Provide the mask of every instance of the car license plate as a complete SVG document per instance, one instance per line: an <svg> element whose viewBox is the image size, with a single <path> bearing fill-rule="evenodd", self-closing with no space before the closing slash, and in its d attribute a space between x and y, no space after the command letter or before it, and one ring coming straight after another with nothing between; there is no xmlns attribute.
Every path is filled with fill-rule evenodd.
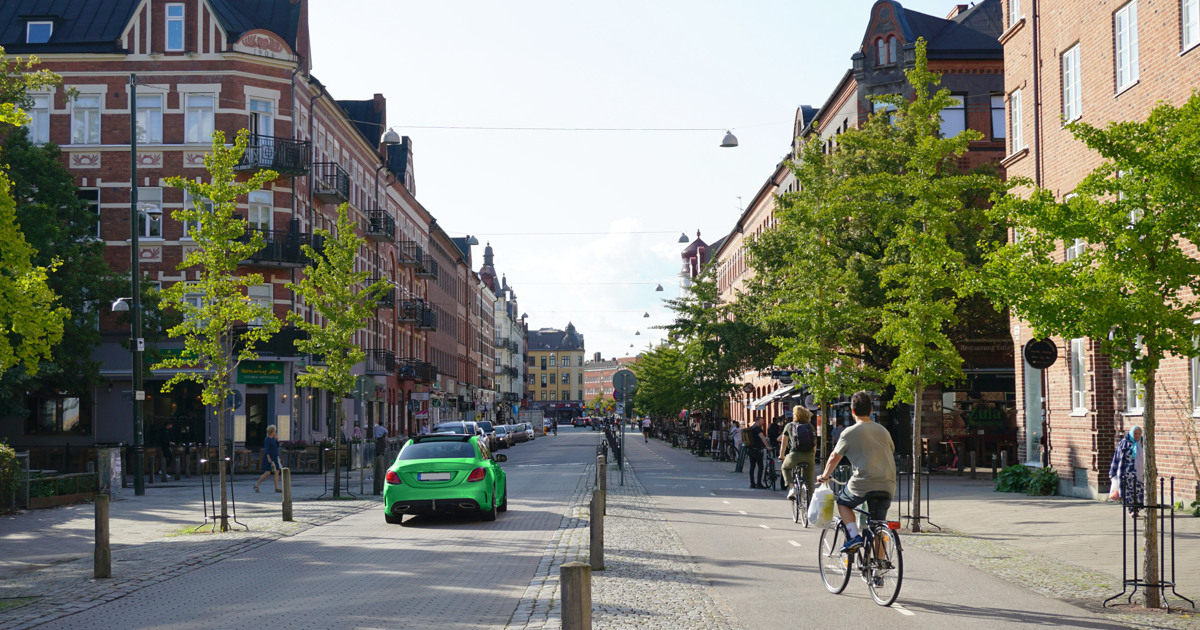
<svg viewBox="0 0 1200 630"><path fill-rule="evenodd" d="M452 473L446 472L439 473L418 473L418 481L447 481L452 479Z"/></svg>

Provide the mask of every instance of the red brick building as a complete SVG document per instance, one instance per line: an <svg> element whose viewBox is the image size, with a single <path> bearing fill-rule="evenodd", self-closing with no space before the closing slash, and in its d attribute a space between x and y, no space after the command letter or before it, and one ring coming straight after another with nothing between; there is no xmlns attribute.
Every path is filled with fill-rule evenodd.
<svg viewBox="0 0 1200 630"><path fill-rule="evenodd" d="M1010 175L1023 176L1062 197L1070 194L1084 176L1101 163L1100 156L1076 141L1063 122L1077 119L1101 126L1113 121L1143 120L1159 101L1180 105L1200 82L1200 4L1195 0L1137 0L1109 3L1062 0L1009 0L1004 7L1005 96L1010 134L1004 165ZM1053 338L1060 359L1043 375L1017 358L1017 401L1021 448L1024 459L1036 463L1044 458L1043 417L1048 415L1049 463L1061 473L1061 492L1085 497L1108 493L1108 468L1120 434L1142 421L1141 399L1122 365L1112 365L1093 340ZM1161 365L1156 396L1156 448L1159 472L1163 477L1176 477L1183 493L1196 492L1195 464L1198 448L1187 437L1196 435L1196 420L1200 415L1200 367L1196 360L1172 356ZM1011 321L1016 357L1032 335L1023 321ZM1065 259L1076 243L1063 244L1059 255Z"/></svg>

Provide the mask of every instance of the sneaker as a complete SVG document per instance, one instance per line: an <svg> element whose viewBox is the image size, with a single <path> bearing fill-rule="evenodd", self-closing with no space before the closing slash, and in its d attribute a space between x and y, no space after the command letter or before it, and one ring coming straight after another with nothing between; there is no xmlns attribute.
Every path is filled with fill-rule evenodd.
<svg viewBox="0 0 1200 630"><path fill-rule="evenodd" d="M794 499L796 495L796 489L793 485L789 490L787 494L787 499Z"/></svg>
<svg viewBox="0 0 1200 630"><path fill-rule="evenodd" d="M863 540L861 534L847 540L841 549L841 553L845 553L854 550L860 549L863 545Z"/></svg>

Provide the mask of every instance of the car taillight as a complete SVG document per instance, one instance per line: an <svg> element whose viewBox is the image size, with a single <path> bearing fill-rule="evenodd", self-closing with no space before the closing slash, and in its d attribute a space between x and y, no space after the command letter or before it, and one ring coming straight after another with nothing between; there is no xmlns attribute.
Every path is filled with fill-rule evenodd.
<svg viewBox="0 0 1200 630"><path fill-rule="evenodd" d="M389 470L386 474L385 480L387 484L399 485L402 483L400 478L395 471Z"/></svg>
<svg viewBox="0 0 1200 630"><path fill-rule="evenodd" d="M473 470L468 477L466 481L469 482L476 482L484 480L486 473L484 468L480 467Z"/></svg>

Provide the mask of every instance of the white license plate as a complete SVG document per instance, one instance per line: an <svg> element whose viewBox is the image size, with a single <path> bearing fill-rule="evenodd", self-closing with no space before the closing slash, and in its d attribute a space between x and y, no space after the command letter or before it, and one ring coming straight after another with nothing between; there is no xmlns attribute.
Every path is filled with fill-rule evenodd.
<svg viewBox="0 0 1200 630"><path fill-rule="evenodd" d="M418 481L447 481L452 479L452 473L446 472L439 473L418 473Z"/></svg>

